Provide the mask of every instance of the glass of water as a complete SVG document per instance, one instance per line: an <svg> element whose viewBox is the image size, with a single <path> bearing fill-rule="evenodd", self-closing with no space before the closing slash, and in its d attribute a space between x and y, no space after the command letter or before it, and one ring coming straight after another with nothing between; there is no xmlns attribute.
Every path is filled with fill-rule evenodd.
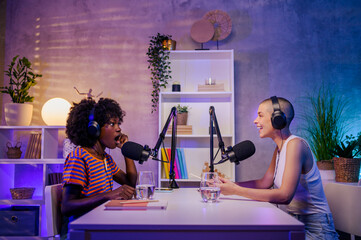
<svg viewBox="0 0 361 240"><path fill-rule="evenodd" d="M137 199L138 199L144 200L153 199L155 187L153 172L151 171L139 171L138 174L137 180L136 191Z"/></svg>
<svg viewBox="0 0 361 240"><path fill-rule="evenodd" d="M203 172L201 177L200 188L201 195L204 202L217 202L218 199L220 195L220 181L217 173L215 172Z"/></svg>

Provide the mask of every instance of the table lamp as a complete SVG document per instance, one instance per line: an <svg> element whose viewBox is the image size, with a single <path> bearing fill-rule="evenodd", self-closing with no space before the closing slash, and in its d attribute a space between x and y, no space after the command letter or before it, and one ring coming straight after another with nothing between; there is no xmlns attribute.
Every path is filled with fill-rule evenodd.
<svg viewBox="0 0 361 240"><path fill-rule="evenodd" d="M43 121L48 125L57 126L61 126L66 125L66 120L68 116L68 114L70 110L71 104L66 100L62 98L53 98L49 100L43 105L41 113Z"/></svg>

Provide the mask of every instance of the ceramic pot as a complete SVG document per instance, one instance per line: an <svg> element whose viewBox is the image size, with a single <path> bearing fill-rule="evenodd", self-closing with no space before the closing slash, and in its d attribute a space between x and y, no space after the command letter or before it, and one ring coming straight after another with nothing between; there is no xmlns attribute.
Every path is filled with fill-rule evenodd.
<svg viewBox="0 0 361 240"><path fill-rule="evenodd" d="M187 125L188 113L189 112L184 112L186 113L177 113L177 125Z"/></svg>
<svg viewBox="0 0 361 240"><path fill-rule="evenodd" d="M33 110L33 105L26 103L6 103L5 106L5 120L7 125L10 126L29 126L31 122L32 118Z"/></svg>
<svg viewBox="0 0 361 240"><path fill-rule="evenodd" d="M318 168L321 176L321 179L324 181L334 181L335 179L335 172L334 167L333 160L321 160L316 162Z"/></svg>
<svg viewBox="0 0 361 240"><path fill-rule="evenodd" d="M334 170L334 165L333 161L334 163L333 159L331 160L321 160L316 162L317 166L318 166L319 170Z"/></svg>

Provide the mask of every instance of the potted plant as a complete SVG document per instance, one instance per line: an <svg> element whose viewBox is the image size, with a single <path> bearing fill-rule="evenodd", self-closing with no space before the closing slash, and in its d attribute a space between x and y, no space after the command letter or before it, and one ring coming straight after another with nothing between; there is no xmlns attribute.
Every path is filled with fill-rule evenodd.
<svg viewBox="0 0 361 240"><path fill-rule="evenodd" d="M331 151L336 157L333 158L334 162L335 174L335 178L336 182L357 182L359 178L360 166L360 159L355 157L361 156L361 131L357 138L352 135L346 137L344 142L341 142L334 147Z"/></svg>
<svg viewBox="0 0 361 240"><path fill-rule="evenodd" d="M187 106L181 106L179 103L176 108L177 110L177 125L187 125L188 113L189 107Z"/></svg>
<svg viewBox="0 0 361 240"><path fill-rule="evenodd" d="M33 107L31 104L27 104L27 102L32 102L35 97L29 96L29 89L33 86L37 84L36 79L43 76L40 74L36 74L32 72L31 63L26 57L20 58L17 54L12 60L7 71L4 71L9 78L9 86L0 87L0 92L2 93L9 94L12 100L12 103L5 103L5 118L7 125L13 125L17 126L26 125L30 125L32 114Z"/></svg>
<svg viewBox="0 0 361 240"><path fill-rule="evenodd" d="M164 35L157 32L157 35L151 37L150 42L147 53L148 59L148 68L151 72L151 79L153 87L152 95L152 113L157 110L159 100L159 96L160 88L162 87L166 88L169 79L171 79L171 70L169 58L169 52L165 44L167 44L167 40L171 39L171 35Z"/></svg>
<svg viewBox="0 0 361 240"><path fill-rule="evenodd" d="M304 121L304 125L303 129L306 134L305 138L307 139L316 158L319 169L324 170L333 170L333 163L332 159L334 156L330 150L335 148L342 138L344 134L345 124L345 118L343 118L343 114L346 110L347 102L332 92L323 85L322 85L316 94L306 96L304 105L306 108L300 115Z"/></svg>

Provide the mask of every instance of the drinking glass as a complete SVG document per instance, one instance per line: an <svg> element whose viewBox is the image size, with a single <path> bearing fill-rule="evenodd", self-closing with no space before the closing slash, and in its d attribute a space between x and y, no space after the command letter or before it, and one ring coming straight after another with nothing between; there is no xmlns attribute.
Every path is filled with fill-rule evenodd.
<svg viewBox="0 0 361 240"><path fill-rule="evenodd" d="M136 191L137 199L138 199L144 200L153 199L155 187L153 172L151 171L139 171L138 174L137 180Z"/></svg>
<svg viewBox="0 0 361 240"><path fill-rule="evenodd" d="M203 172L201 177L200 188L201 195L204 202L217 202L218 199L220 195L220 189L219 184L220 186L220 181L217 173L215 172Z"/></svg>

